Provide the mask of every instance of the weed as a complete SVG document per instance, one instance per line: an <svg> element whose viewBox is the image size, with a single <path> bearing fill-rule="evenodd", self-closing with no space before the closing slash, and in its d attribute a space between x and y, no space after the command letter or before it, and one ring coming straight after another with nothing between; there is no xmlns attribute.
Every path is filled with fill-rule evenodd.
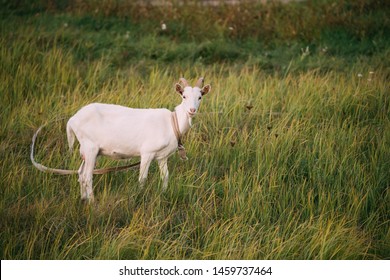
<svg viewBox="0 0 390 280"><path fill-rule="evenodd" d="M136 9L125 1L19 1L5 6L9 13L0 20L0 91L2 98L0 137L0 251L3 259L389 259L389 225L390 111L388 54L388 21L384 17L387 7L380 1L319 1L307 3L225 6L213 9L205 7L194 12L193 7L166 9L162 7L142 6ZM80 203L79 185L75 176L61 177L36 171L28 160L32 134L37 127L48 120L71 116L82 106L91 102L115 103L132 107L165 107L172 110L179 100L172 87L179 77L196 78L204 74L214 90L203 104L185 141L190 160L182 163L176 154L169 161L171 173L168 191L162 192L157 168L152 164L146 188L138 189L136 171L93 176L97 205L87 206ZM65 120L50 123L37 142L37 159L49 166L76 169L81 162L77 153L69 154L65 134ZM117 164L112 160L99 158L98 167Z"/></svg>

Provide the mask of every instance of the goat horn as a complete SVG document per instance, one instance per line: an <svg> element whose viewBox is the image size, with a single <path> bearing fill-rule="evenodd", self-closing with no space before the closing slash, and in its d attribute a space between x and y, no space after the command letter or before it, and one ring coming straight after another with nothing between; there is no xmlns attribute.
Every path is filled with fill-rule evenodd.
<svg viewBox="0 0 390 280"><path fill-rule="evenodd" d="M202 88L204 83L204 78L202 77L197 81L195 86L199 88Z"/></svg>
<svg viewBox="0 0 390 280"><path fill-rule="evenodd" d="M184 87L188 87L189 85L186 79L182 78L181 77L179 81L182 82L182 83Z"/></svg>

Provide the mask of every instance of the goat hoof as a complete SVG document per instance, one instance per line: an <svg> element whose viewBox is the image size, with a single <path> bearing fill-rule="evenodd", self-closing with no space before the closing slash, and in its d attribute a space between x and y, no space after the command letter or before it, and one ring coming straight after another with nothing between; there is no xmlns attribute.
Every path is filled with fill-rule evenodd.
<svg viewBox="0 0 390 280"><path fill-rule="evenodd" d="M95 203L95 201L93 197L92 198L82 197L81 200L82 203L87 205L91 205Z"/></svg>

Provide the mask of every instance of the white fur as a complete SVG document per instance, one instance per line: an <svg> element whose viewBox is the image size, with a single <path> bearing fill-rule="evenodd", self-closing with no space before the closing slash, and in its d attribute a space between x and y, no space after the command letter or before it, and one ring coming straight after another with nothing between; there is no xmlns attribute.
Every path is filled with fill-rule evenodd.
<svg viewBox="0 0 390 280"><path fill-rule="evenodd" d="M135 109L117 105L96 103L92 103L82 108L73 116L69 120L67 124L67 136L70 149L72 149L76 137L80 144L80 153L83 161L78 171L82 200L93 201L92 178L97 156L102 155L117 159L126 159L141 156L141 161L139 179L140 186L144 185L147 177L150 164L153 159L157 159L163 184L163 189L167 189L168 181L168 172L167 160L170 155L176 151L178 144L172 125L171 117L172 112L167 109ZM191 125L191 119L196 113L199 107L202 96L209 92L211 88L209 84L201 89L200 86L193 87L187 86L183 88L180 84L176 84L176 91L182 95L182 103L175 108L180 132L182 135L187 132Z"/></svg>

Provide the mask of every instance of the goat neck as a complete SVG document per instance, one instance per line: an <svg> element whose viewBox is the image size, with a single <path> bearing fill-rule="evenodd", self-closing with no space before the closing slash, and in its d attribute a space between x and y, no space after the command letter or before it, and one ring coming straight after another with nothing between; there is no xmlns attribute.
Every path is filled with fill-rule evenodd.
<svg viewBox="0 0 390 280"><path fill-rule="evenodd" d="M179 105L175 107L175 111L177 116L178 124L181 136L182 135L184 135L190 128L192 124L191 118L189 116L187 112L182 104Z"/></svg>

